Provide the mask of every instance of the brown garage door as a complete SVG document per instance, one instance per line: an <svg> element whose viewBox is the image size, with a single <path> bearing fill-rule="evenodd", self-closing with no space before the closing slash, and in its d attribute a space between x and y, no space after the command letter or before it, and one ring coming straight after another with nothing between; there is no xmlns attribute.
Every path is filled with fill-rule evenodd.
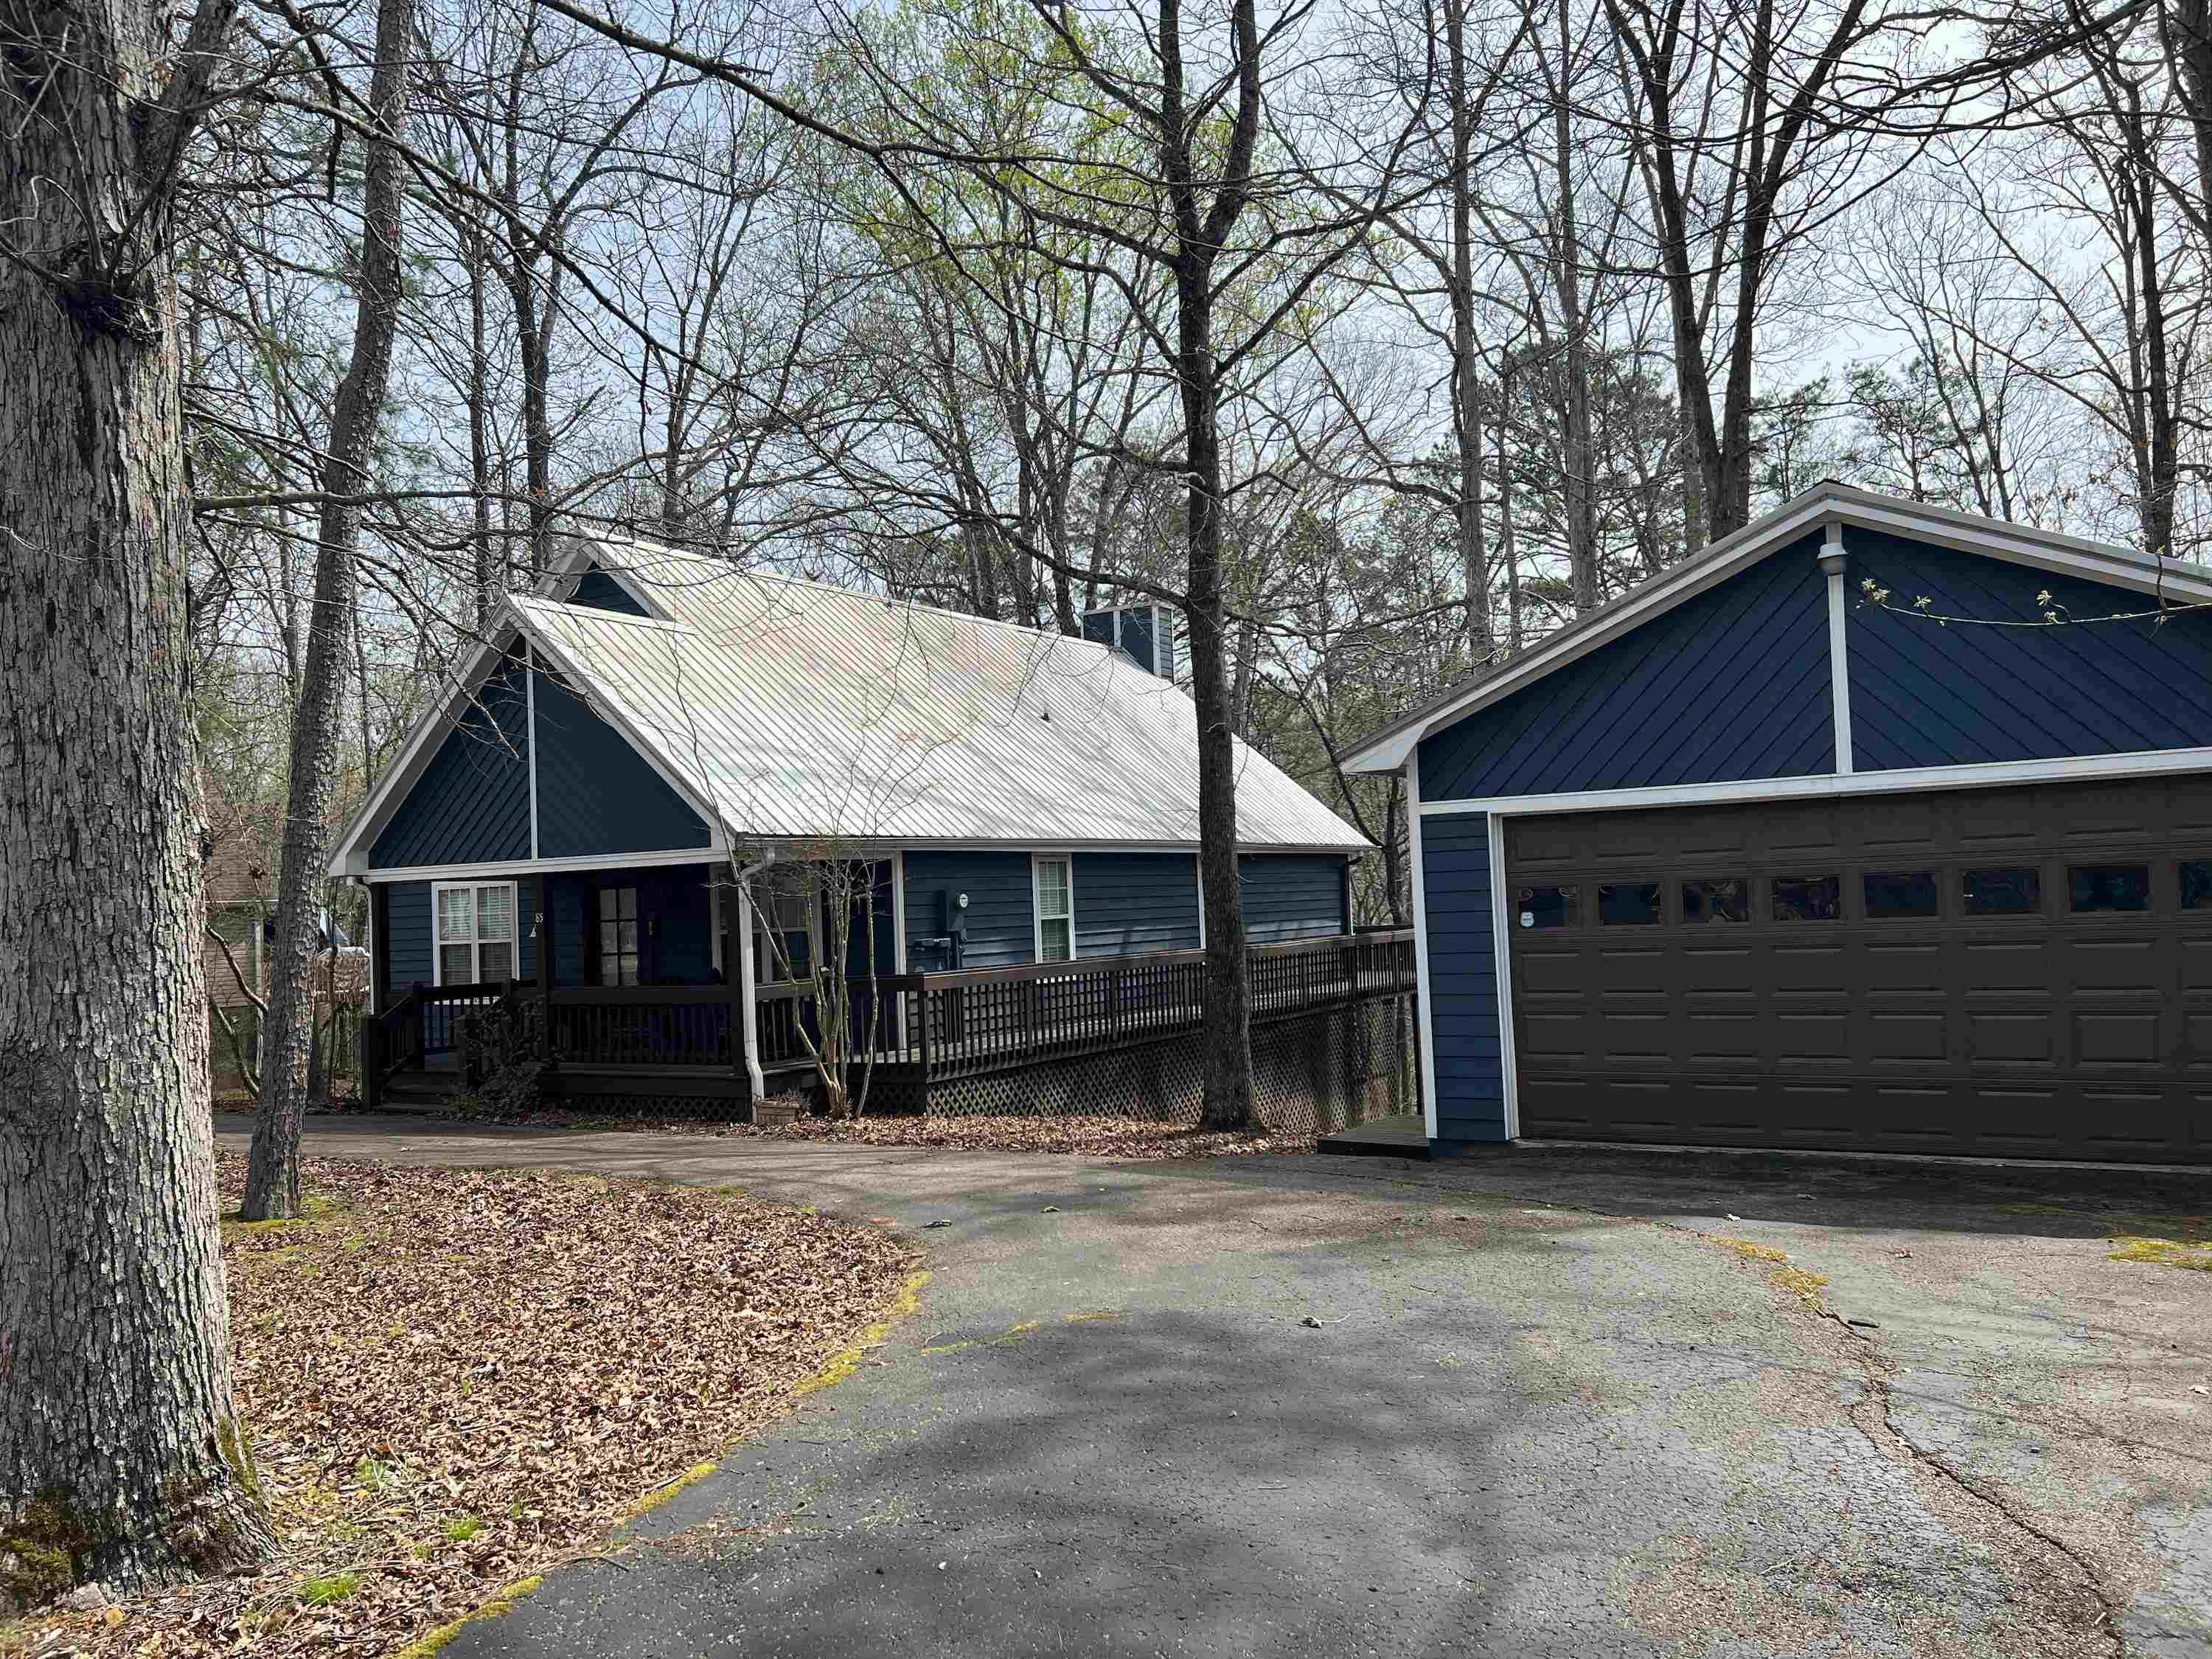
<svg viewBox="0 0 2212 1659"><path fill-rule="evenodd" d="M2179 778L1509 819L1505 836L1514 1028L1524 1136L2212 1163L2212 779Z"/></svg>

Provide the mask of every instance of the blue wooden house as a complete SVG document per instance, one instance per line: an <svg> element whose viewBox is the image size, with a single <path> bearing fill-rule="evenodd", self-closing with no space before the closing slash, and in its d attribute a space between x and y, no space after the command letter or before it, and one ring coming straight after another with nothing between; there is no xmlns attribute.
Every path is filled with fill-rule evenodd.
<svg viewBox="0 0 2212 1659"><path fill-rule="evenodd" d="M1426 1134L1437 1152L1528 1137L2199 1163L2212 1161L2212 580L2202 567L1826 483L1378 733L1350 759L1356 771L1402 771L1411 794Z"/></svg>
<svg viewBox="0 0 2212 1659"><path fill-rule="evenodd" d="M884 1090L919 1101L929 1080L1004 1072L1015 1061L1155 1042L1202 1018L1194 712L1173 680L1173 627L1155 606L1095 616L1080 639L758 573L643 544L578 542L541 592L512 599L466 671L414 732L380 787L337 842L332 872L368 884L380 1085L457 1063L465 1020L496 1005L533 1019L568 1094L755 1100L809 1066L804 1037L822 974L866 981L878 1015ZM1258 965L1289 1015L1289 969L1319 950L1330 972L1302 969L1310 995L1372 983L1388 941L1352 932L1349 863L1370 849L1358 834L1263 756L1239 751L1240 894ZM854 905L842 964L829 962L830 867L866 873L843 901Z"/></svg>

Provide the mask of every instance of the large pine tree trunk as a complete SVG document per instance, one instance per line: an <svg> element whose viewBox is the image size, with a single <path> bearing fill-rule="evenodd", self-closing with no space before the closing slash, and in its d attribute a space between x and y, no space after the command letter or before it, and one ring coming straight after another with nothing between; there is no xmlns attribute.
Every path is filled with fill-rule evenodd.
<svg viewBox="0 0 2212 1659"><path fill-rule="evenodd" d="M173 286L163 228L176 156L229 21L229 5L212 0L173 58L143 0L89 0L70 4L1 3L0 233L14 258L0 258L0 1605L97 1578L118 1588L255 1563L274 1552L234 1405L213 1167L201 953L203 826L189 711L184 550L187 519Z"/></svg>
<svg viewBox="0 0 2212 1659"><path fill-rule="evenodd" d="M315 585L303 679L291 735L287 811L261 1073L260 1114L252 1143L243 1215L254 1221L296 1216L300 1208L298 1153L301 1127L311 1090L311 1052L314 1037L312 970L337 780L343 690L349 670L356 597L359 508L345 501L369 487L367 459L386 394L392 345L401 299L402 164L396 146L404 128L413 22L413 0L380 0L377 59L371 82L370 113L392 142L371 142L365 171L363 244L352 358L335 401L325 471Z"/></svg>

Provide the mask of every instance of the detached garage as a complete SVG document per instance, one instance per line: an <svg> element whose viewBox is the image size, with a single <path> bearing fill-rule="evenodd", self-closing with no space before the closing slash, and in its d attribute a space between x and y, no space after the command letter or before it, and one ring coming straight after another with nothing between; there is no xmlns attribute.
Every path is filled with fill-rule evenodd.
<svg viewBox="0 0 2212 1659"><path fill-rule="evenodd" d="M1413 800L1428 1135L1437 1152L1521 1137L2169 1162L2212 1162L2212 582L2195 567L1827 484L1559 634L1519 661L1376 735L1355 758L1359 770L1403 769Z"/></svg>

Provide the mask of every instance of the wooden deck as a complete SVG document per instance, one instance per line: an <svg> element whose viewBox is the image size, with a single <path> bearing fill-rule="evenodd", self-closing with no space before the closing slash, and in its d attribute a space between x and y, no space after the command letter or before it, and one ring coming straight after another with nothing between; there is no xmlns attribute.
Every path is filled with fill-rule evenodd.
<svg viewBox="0 0 2212 1659"><path fill-rule="evenodd" d="M363 1057L370 1104L383 1092L472 1087L504 1058L533 1054L544 1063L548 1093L740 1099L752 1095L747 1057L730 1042L739 1024L735 992L723 986L540 988L525 981L412 989L396 1006L363 1022ZM1163 1042L1203 1031L1207 1018L1206 955L1198 951L849 981L857 1022L873 1030L875 1082L921 1102L936 1085ZM1251 1018L1255 1029L1413 992L1413 934L1407 930L1346 934L1254 947L1247 961ZM814 992L805 985L764 988L751 1010L756 1061L764 1078L788 1079L815 1069L805 1036L812 1030Z"/></svg>

